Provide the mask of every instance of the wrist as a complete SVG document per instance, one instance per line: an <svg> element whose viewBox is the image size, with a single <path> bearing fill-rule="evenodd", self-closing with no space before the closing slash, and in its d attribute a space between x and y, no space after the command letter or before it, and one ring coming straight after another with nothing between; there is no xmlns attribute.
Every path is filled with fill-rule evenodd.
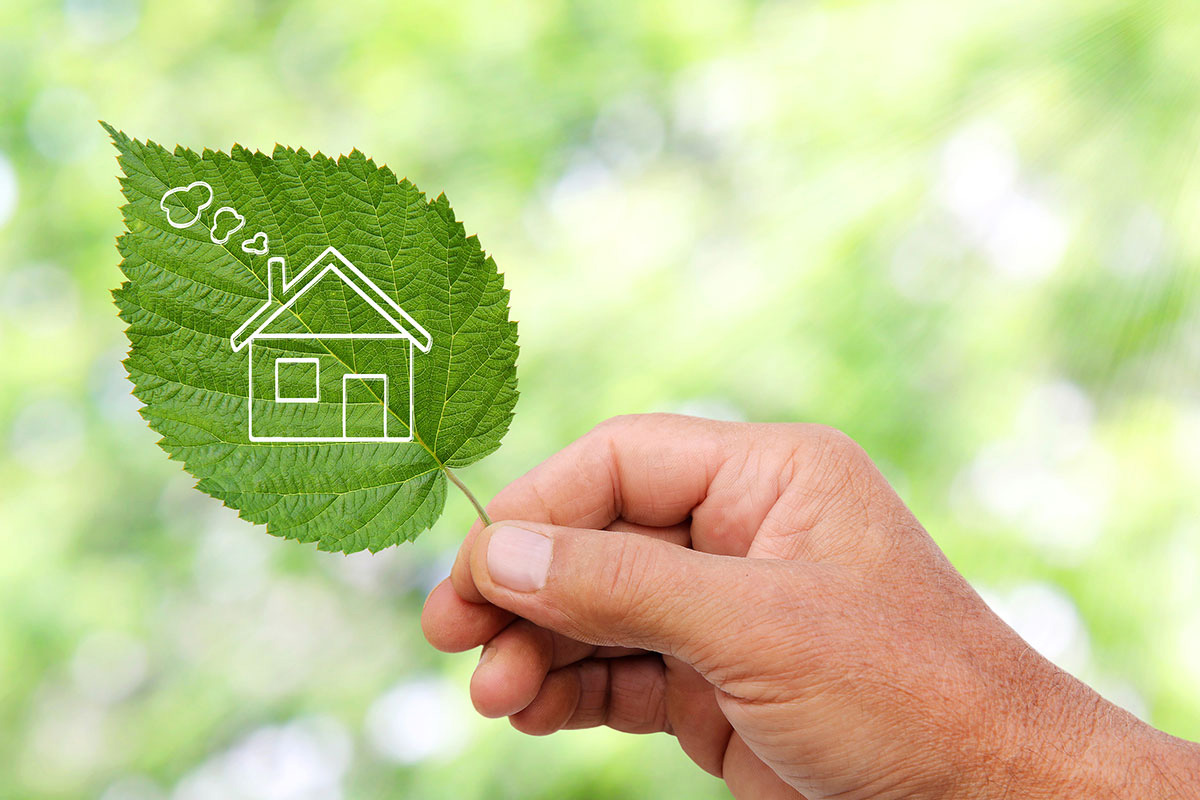
<svg viewBox="0 0 1200 800"><path fill-rule="evenodd" d="M1052 798L1083 797L1105 800L1112 798L1200 798L1200 746L1160 732L1106 700L1085 684L1047 664L1051 671L1040 689L1025 694L1024 713L1011 714L1000 750L996 753L981 785L964 798Z"/></svg>

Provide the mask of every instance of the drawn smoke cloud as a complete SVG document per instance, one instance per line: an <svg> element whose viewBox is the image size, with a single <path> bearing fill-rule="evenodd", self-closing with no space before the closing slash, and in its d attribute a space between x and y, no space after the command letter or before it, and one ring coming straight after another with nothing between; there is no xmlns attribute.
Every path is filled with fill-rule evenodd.
<svg viewBox="0 0 1200 800"><path fill-rule="evenodd" d="M244 226L246 221L244 217L231 207L223 206L215 212L210 232L210 239L217 244L224 244L229 241L230 237Z"/></svg>
<svg viewBox="0 0 1200 800"><path fill-rule="evenodd" d="M196 181L187 185L173 188L164 193L160 200L160 206L171 226L180 229L189 227L199 222L202 212L214 201L214 193L211 185L204 181ZM214 214L209 232L212 243L224 245L246 225L246 218L230 206L222 206ZM265 255L268 251L268 235L261 231L241 243L242 252L254 255ZM172 217L171 209L181 207L187 210L192 206L187 200L195 200L196 211L187 221L178 221Z"/></svg>
<svg viewBox="0 0 1200 800"><path fill-rule="evenodd" d="M260 231L250 238L243 241L241 245L242 251L254 255L265 255L268 251L268 235L264 232Z"/></svg>
<svg viewBox="0 0 1200 800"><path fill-rule="evenodd" d="M202 212L212 203L214 196L212 188L209 184L203 181L196 181L187 185L170 189L161 197L160 206L166 216L168 222L173 228L181 229L189 227L198 221ZM181 208L186 212L192 204L187 202L187 199L195 200L196 209L191 218L180 222L172 217L172 208Z"/></svg>

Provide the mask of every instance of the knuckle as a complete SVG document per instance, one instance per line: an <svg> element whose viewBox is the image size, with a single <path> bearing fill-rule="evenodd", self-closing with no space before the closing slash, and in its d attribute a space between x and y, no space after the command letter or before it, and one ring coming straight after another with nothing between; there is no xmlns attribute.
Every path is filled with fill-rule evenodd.
<svg viewBox="0 0 1200 800"><path fill-rule="evenodd" d="M598 423L576 442L581 453L588 457L603 457L615 462L617 452L620 448L622 440L628 438L630 432L640 424L638 419L643 415L619 415L604 420Z"/></svg>
<svg viewBox="0 0 1200 800"><path fill-rule="evenodd" d="M827 456L846 461L855 461L866 456L862 448L850 435L839 429L830 426L816 425L814 432L820 451Z"/></svg>
<svg viewBox="0 0 1200 800"><path fill-rule="evenodd" d="M626 430L638 424L641 417L646 416L639 414L625 414L610 417L596 424L589 433L589 435L606 436L618 431Z"/></svg>
<svg viewBox="0 0 1200 800"><path fill-rule="evenodd" d="M817 439L816 446L813 453L815 473L832 487L839 491L862 488L865 480L874 470L873 462L862 447L849 435L835 428L824 427L816 433Z"/></svg>
<svg viewBox="0 0 1200 800"><path fill-rule="evenodd" d="M634 413L618 415L605 419L594 426L588 435L607 436L619 435L633 431L659 426L673 418L678 419L678 415L674 415L660 412L652 412L650 413Z"/></svg>

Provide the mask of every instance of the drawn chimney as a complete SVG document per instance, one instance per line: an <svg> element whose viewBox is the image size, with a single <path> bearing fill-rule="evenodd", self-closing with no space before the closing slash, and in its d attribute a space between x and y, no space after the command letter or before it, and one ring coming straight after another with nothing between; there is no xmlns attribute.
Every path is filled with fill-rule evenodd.
<svg viewBox="0 0 1200 800"><path fill-rule="evenodd" d="M284 257L277 256L268 258L268 291L270 299L282 301L291 287L287 281L287 272Z"/></svg>

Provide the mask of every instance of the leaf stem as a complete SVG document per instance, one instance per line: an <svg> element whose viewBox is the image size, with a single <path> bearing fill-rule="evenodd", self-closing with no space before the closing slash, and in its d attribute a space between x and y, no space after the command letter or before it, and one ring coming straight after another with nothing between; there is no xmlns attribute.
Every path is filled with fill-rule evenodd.
<svg viewBox="0 0 1200 800"><path fill-rule="evenodd" d="M442 468L449 480L457 486L467 497L474 507L481 521L487 526L493 524L491 519L482 505L468 488L448 466L443 465Z"/></svg>

